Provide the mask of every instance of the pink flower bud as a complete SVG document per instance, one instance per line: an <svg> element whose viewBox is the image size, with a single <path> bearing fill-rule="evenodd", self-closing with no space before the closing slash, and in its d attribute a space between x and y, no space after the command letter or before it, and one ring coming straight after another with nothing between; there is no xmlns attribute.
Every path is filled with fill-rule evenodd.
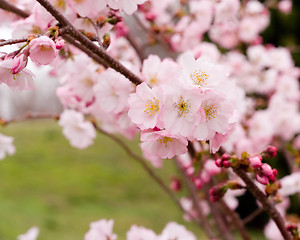
<svg viewBox="0 0 300 240"><path fill-rule="evenodd" d="M11 73L14 74L16 74L23 70L26 66L28 61L28 59L25 55L21 54L20 56L14 58L13 61L11 69Z"/></svg>
<svg viewBox="0 0 300 240"><path fill-rule="evenodd" d="M269 165L265 163L263 164L262 164L261 168L261 172L268 177L273 175L273 171L270 165Z"/></svg>
<svg viewBox="0 0 300 240"><path fill-rule="evenodd" d="M263 151L262 155L264 158L269 159L275 157L277 154L277 148L273 146L269 146Z"/></svg>
<svg viewBox="0 0 300 240"><path fill-rule="evenodd" d="M129 30L125 23L121 21L122 22L118 22L115 27L116 27L116 37L123 37L127 35L129 31Z"/></svg>
<svg viewBox="0 0 300 240"><path fill-rule="evenodd" d="M181 189L181 184L179 180L175 177L172 177L171 181L171 185L170 186L172 190L176 191L180 191Z"/></svg>
<svg viewBox="0 0 300 240"><path fill-rule="evenodd" d="M287 14L291 13L292 7L292 1L290 0L283 0L279 2L278 5L278 10L282 12L283 13Z"/></svg>
<svg viewBox="0 0 300 240"><path fill-rule="evenodd" d="M60 39L56 41L55 44L57 50L59 50L63 48L65 44L65 43L64 39Z"/></svg>
<svg viewBox="0 0 300 240"><path fill-rule="evenodd" d="M264 185L267 185L269 182L269 180L267 176L263 175L258 173L258 174L255 175L256 180L260 183Z"/></svg>
<svg viewBox="0 0 300 240"><path fill-rule="evenodd" d="M261 156L252 156L254 157L249 157L249 160L248 158L251 167L254 168L260 168L262 165L262 160Z"/></svg>
<svg viewBox="0 0 300 240"><path fill-rule="evenodd" d="M209 190L210 200L212 202L214 202L218 200L223 197L228 189L226 185L217 185L215 186Z"/></svg>
<svg viewBox="0 0 300 240"><path fill-rule="evenodd" d="M203 183L201 179L202 178L195 178L193 181L197 189L201 189L203 185Z"/></svg>
<svg viewBox="0 0 300 240"><path fill-rule="evenodd" d="M216 166L218 167L222 167L222 160L221 159L217 159L215 162Z"/></svg>
<svg viewBox="0 0 300 240"><path fill-rule="evenodd" d="M224 161L226 160L230 160L231 159L231 155L227 153L225 153L223 154L221 159Z"/></svg>
<svg viewBox="0 0 300 240"><path fill-rule="evenodd" d="M29 51L31 60L36 63L44 65L50 64L54 59L55 58L57 53L56 48L54 41L50 39L51 38L45 36L41 36L41 37L31 40L29 44Z"/></svg>

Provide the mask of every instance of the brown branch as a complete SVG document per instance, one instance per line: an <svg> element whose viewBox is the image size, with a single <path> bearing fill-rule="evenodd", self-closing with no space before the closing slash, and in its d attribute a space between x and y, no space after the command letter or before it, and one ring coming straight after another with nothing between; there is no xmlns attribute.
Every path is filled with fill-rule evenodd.
<svg viewBox="0 0 300 240"><path fill-rule="evenodd" d="M243 169L242 169L236 168L238 169L234 169L234 172L243 180L246 185L248 190L252 193L255 198L262 204L263 208L273 220L276 224L281 233L285 240L292 240L292 238L290 234L286 229L285 222L284 220L278 211L274 206L272 202L268 199L265 193L264 193L258 188L254 182Z"/></svg>
<svg viewBox="0 0 300 240"><path fill-rule="evenodd" d="M204 192L211 210L212 215L216 223L216 226L218 231L221 238L226 240L230 240L234 239L234 237L230 231L230 225L221 213L221 212L218 208L217 203L214 203L209 200L209 188L206 184L205 186L204 184L203 189Z"/></svg>
<svg viewBox="0 0 300 240"><path fill-rule="evenodd" d="M148 165L144 159L135 153L131 151L131 150L121 139L114 135L110 134L99 127L93 122L95 129L99 132L105 135L110 138L118 144L124 149L126 153L138 162L140 163L143 168L149 175L162 189L181 210L181 211L189 216L198 226L202 227L202 223L196 219L183 209L183 208L180 202L176 196L170 189L162 180Z"/></svg>
<svg viewBox="0 0 300 240"><path fill-rule="evenodd" d="M228 206L221 198L221 200L217 202L220 204L222 209L226 212L226 215L230 216L236 229L238 230L241 235L242 239L246 240L250 240L251 239L245 227L244 222L243 222L238 214L239 213L237 213L228 207Z"/></svg>
<svg viewBox="0 0 300 240"><path fill-rule="evenodd" d="M193 203L193 204L202 224L202 226L205 231L205 232L210 239L216 239L215 234L212 229L210 225L207 220L206 216L204 215L202 210L199 205L199 201L197 193L197 191L194 185L186 174L184 170L181 166L179 162L175 159L174 161L176 166L181 174L188 189L191 195L191 196Z"/></svg>
<svg viewBox="0 0 300 240"><path fill-rule="evenodd" d="M18 8L12 4L4 0L0 0L0 8L4 9L5 10L13 13L23 18L26 18L30 16L31 15L26 12Z"/></svg>
<svg viewBox="0 0 300 240"><path fill-rule="evenodd" d="M126 38L131 45L135 50L141 62L143 62L144 59L146 59L146 54L144 50L141 45L137 42L133 35L129 32L128 32L126 36Z"/></svg>
<svg viewBox="0 0 300 240"><path fill-rule="evenodd" d="M10 45L20 43L27 42L27 38L24 38L20 39L10 39L8 40L0 39L0 47L7 45Z"/></svg>
<svg viewBox="0 0 300 240"><path fill-rule="evenodd" d="M65 33L60 34L62 35L65 40L79 49L85 53L94 60L98 63L105 67L106 68L108 68L108 66L99 56L95 54L87 48L71 37L67 34Z"/></svg>
<svg viewBox="0 0 300 240"><path fill-rule="evenodd" d="M16 123L23 122L29 120L46 119L52 119L57 120L59 119L59 115L48 113L27 113L24 117L20 118L16 118L8 120L6 120L0 117L0 125L5 126L12 123Z"/></svg>
<svg viewBox="0 0 300 240"><path fill-rule="evenodd" d="M246 224L252 221L252 220L263 212L263 208L257 208L257 209L253 211L253 212L243 219L243 223Z"/></svg>
<svg viewBox="0 0 300 240"><path fill-rule="evenodd" d="M137 85L141 83L142 81L141 79L132 72L125 67L118 61L112 57L102 48L98 46L77 30L63 15L58 11L46 0L35 0L38 2L63 26L67 34L74 38L104 61L106 62L108 66L114 69L125 76L126 77L132 82Z"/></svg>

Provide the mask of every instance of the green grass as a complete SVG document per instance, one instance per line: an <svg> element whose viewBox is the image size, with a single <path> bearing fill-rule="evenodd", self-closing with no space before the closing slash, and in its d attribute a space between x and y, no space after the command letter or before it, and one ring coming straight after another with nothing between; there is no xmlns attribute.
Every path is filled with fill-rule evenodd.
<svg viewBox="0 0 300 240"><path fill-rule="evenodd" d="M102 135L98 135L94 145L88 149L80 150L72 148L62 134L61 129L54 121L46 120L12 124L0 129L1 133L15 137L14 141L17 149L16 154L0 162L0 240L15 240L17 235L26 232L31 226L38 226L40 230L39 240L82 240L89 227L90 222L102 219L115 219L114 231L118 236L118 240L126 240L126 234L131 225L135 224L149 228L159 233L169 221L174 221L185 225L190 230L194 232L199 240L207 239L199 229L191 223L187 223L182 220L182 214L161 189L149 177L139 164L129 157L125 153L118 145L107 137ZM172 161L165 161L163 169L157 171L167 182L174 172ZM252 232L253 239L258 240L266 239L260 233ZM138 140L129 143L131 148L139 152L137 146Z"/></svg>
<svg viewBox="0 0 300 240"><path fill-rule="evenodd" d="M38 226L41 230L39 240L51 240L55 239L72 240L82 239L89 227L89 223L101 219L115 219L114 231L118 234L118 239L125 239L126 233L132 224L142 225L159 233L169 221L175 221L182 224L182 214L162 191L133 159L129 158L121 148L107 137L99 135L93 146L85 150L78 150L70 147L68 141L62 136L60 127L52 121L34 121L25 123L13 124L0 129L2 133L15 137L15 143L17 150L16 154L0 162L0 240L16 239L17 234L23 233L32 226ZM166 162L167 168L159 172L168 181L172 168L170 163ZM199 239L205 239L193 224L186 224L187 227L195 232ZM136 141L130 144L132 149L136 149Z"/></svg>

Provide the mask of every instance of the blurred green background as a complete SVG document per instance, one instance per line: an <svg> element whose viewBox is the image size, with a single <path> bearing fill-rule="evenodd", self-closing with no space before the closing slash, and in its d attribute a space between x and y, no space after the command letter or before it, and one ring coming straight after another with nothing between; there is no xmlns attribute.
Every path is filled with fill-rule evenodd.
<svg viewBox="0 0 300 240"><path fill-rule="evenodd" d="M132 224L141 225L155 230L158 234L169 221L183 222L181 213L160 188L155 184L135 161L127 156L123 150L106 136L98 135L94 145L86 150L79 150L72 148L62 134L61 129L55 121L37 121L14 124L0 129L1 133L15 137L15 143L17 150L16 154L0 162L0 240L16 239L17 235L26 231L32 226L38 226L41 230L39 239L46 240L60 239L67 240L76 240L83 239L84 235L88 230L90 222L102 219L115 219L114 231L119 235L118 239L125 239L126 233ZM171 173L174 169L170 161L166 161L164 170L159 170L159 174L168 181ZM200 240L201 234L192 223L186 226L195 232ZM133 141L130 146L136 148L137 141Z"/></svg>

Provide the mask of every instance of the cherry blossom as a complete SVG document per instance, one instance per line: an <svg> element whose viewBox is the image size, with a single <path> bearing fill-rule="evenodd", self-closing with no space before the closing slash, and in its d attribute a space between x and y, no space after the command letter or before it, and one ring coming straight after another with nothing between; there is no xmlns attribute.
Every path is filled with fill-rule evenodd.
<svg viewBox="0 0 300 240"><path fill-rule="evenodd" d="M14 145L13 144L13 137L5 136L7 135L0 134L0 160L4 159L6 155L6 154L11 155L13 155L14 154L16 150Z"/></svg>
<svg viewBox="0 0 300 240"><path fill-rule="evenodd" d="M65 110L60 116L59 125L63 127L63 133L68 140L69 140L71 145L74 147L81 149L85 148L89 146L93 143L93 139L96 137L96 133L92 123L89 122L84 120L84 115L79 112L77 112L73 110Z"/></svg>
<svg viewBox="0 0 300 240"><path fill-rule="evenodd" d="M31 60L36 63L44 65L50 64L55 58L57 54L56 49L55 43L50 38L45 36L41 36L41 37L31 40L29 44L29 51Z"/></svg>
<svg viewBox="0 0 300 240"><path fill-rule="evenodd" d="M84 240L106 240L108 239L113 240L117 239L117 235L113 233L113 227L114 221L112 220L107 220L103 219L98 221L90 223L90 228L88 232L85 235Z"/></svg>
<svg viewBox="0 0 300 240"><path fill-rule="evenodd" d="M37 227L33 227L31 228L30 228L27 232L23 234L18 236L17 239L20 240L36 240L39 234L39 228Z"/></svg>

